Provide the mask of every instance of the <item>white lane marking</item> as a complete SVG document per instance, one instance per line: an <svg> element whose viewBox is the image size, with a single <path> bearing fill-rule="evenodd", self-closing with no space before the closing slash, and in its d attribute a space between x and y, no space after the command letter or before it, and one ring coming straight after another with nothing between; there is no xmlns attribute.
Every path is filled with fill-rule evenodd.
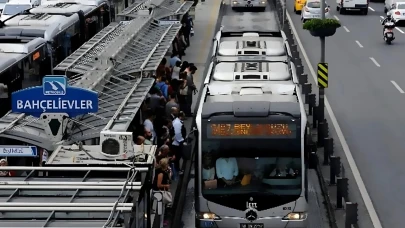
<svg viewBox="0 0 405 228"><path fill-rule="evenodd" d="M340 20L339 19L335 14L334 17L336 20Z"/></svg>
<svg viewBox="0 0 405 228"><path fill-rule="evenodd" d="M342 27L344 28L346 32L350 32L350 30L345 26Z"/></svg>
<svg viewBox="0 0 405 228"><path fill-rule="evenodd" d="M368 7L370 10L374 12L376 10L372 9L374 8Z"/></svg>
<svg viewBox="0 0 405 228"><path fill-rule="evenodd" d="M403 34L405 33L405 32L400 29L397 27L394 28Z"/></svg>
<svg viewBox="0 0 405 228"><path fill-rule="evenodd" d="M370 59L377 67L381 67L379 63L372 57L370 57Z"/></svg>
<svg viewBox="0 0 405 228"><path fill-rule="evenodd" d="M340 127L338 123L335 115L326 96L325 97L325 106L335 129L338 137L341 144L349 165L354 177L356 183L358 187L374 227L375 228L383 228L380 221L370 197L368 193L365 185L358 168ZM302 43L289 13L287 11L286 16L290 23L292 30L300 48L302 54L307 64L311 74L315 82L317 81L316 74L313 66L310 61Z"/></svg>
<svg viewBox="0 0 405 228"><path fill-rule="evenodd" d="M379 17L382 19L384 19L384 17L382 16Z"/></svg>
<svg viewBox="0 0 405 228"><path fill-rule="evenodd" d="M357 40L355 41L360 48L363 48L362 44Z"/></svg>
<svg viewBox="0 0 405 228"><path fill-rule="evenodd" d="M405 93L403 89L402 91L402 89L395 81L391 81L391 82L401 94L404 94Z"/></svg>

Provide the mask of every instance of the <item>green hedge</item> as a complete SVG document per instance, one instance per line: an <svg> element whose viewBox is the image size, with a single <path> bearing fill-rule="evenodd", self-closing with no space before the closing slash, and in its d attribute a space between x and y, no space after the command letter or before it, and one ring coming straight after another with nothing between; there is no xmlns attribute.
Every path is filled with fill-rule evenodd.
<svg viewBox="0 0 405 228"><path fill-rule="evenodd" d="M339 21L335 19L313 19L306 21L303 25L303 29L311 31L329 28L336 28L334 29L341 27L341 25Z"/></svg>

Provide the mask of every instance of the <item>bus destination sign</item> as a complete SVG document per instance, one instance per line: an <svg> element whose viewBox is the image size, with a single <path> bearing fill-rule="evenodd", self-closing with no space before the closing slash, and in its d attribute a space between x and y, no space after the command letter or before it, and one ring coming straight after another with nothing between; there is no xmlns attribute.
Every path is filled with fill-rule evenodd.
<svg viewBox="0 0 405 228"><path fill-rule="evenodd" d="M217 123L215 124L208 124L207 135L208 138L276 138L283 139L295 138L297 129L296 125L291 123L273 123L269 124L259 123Z"/></svg>

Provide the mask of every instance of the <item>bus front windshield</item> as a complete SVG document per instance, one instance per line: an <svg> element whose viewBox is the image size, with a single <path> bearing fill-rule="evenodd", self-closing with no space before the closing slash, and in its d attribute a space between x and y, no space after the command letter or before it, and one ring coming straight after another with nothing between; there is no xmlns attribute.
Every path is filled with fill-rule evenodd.
<svg viewBox="0 0 405 228"><path fill-rule="evenodd" d="M232 152L221 149L217 145L216 149L211 147L209 150L203 150L202 159L202 168L203 194L224 194L265 194L288 195L299 195L301 192L301 161L299 150L296 157L289 156L285 157L281 156L270 157L270 156L263 157L249 156L249 153L259 155L256 153L252 153L251 150L246 150L246 155L237 152L232 155ZM217 182L216 186L209 186L212 179ZM272 151L269 147L268 151ZM207 145L207 142L202 143Z"/></svg>
<svg viewBox="0 0 405 228"><path fill-rule="evenodd" d="M281 205L294 200L300 196L302 189L302 182L303 178L301 150L301 142L299 134L294 138L273 139L269 138L254 138L252 137L232 139L231 137L224 138L206 137L207 133L202 138L201 147L202 151L201 158L201 186L202 194L207 200L236 209L244 210L244 203L239 205L238 200L243 201L251 197L269 202L266 204L261 204L261 209L265 209Z"/></svg>
<svg viewBox="0 0 405 228"><path fill-rule="evenodd" d="M3 12L1 13L4 15L14 15L23 12L23 11L31 8L31 5L27 4L19 5L7 4L4 8Z"/></svg>

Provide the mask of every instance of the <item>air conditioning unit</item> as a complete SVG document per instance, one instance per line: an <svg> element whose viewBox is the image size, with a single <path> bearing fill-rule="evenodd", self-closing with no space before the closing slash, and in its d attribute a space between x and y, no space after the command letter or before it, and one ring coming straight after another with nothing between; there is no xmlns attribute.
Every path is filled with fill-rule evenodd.
<svg viewBox="0 0 405 228"><path fill-rule="evenodd" d="M107 157L118 157L133 151L133 137L131 132L119 132L105 131L101 131L100 136L100 140L101 154L102 154Z"/></svg>

